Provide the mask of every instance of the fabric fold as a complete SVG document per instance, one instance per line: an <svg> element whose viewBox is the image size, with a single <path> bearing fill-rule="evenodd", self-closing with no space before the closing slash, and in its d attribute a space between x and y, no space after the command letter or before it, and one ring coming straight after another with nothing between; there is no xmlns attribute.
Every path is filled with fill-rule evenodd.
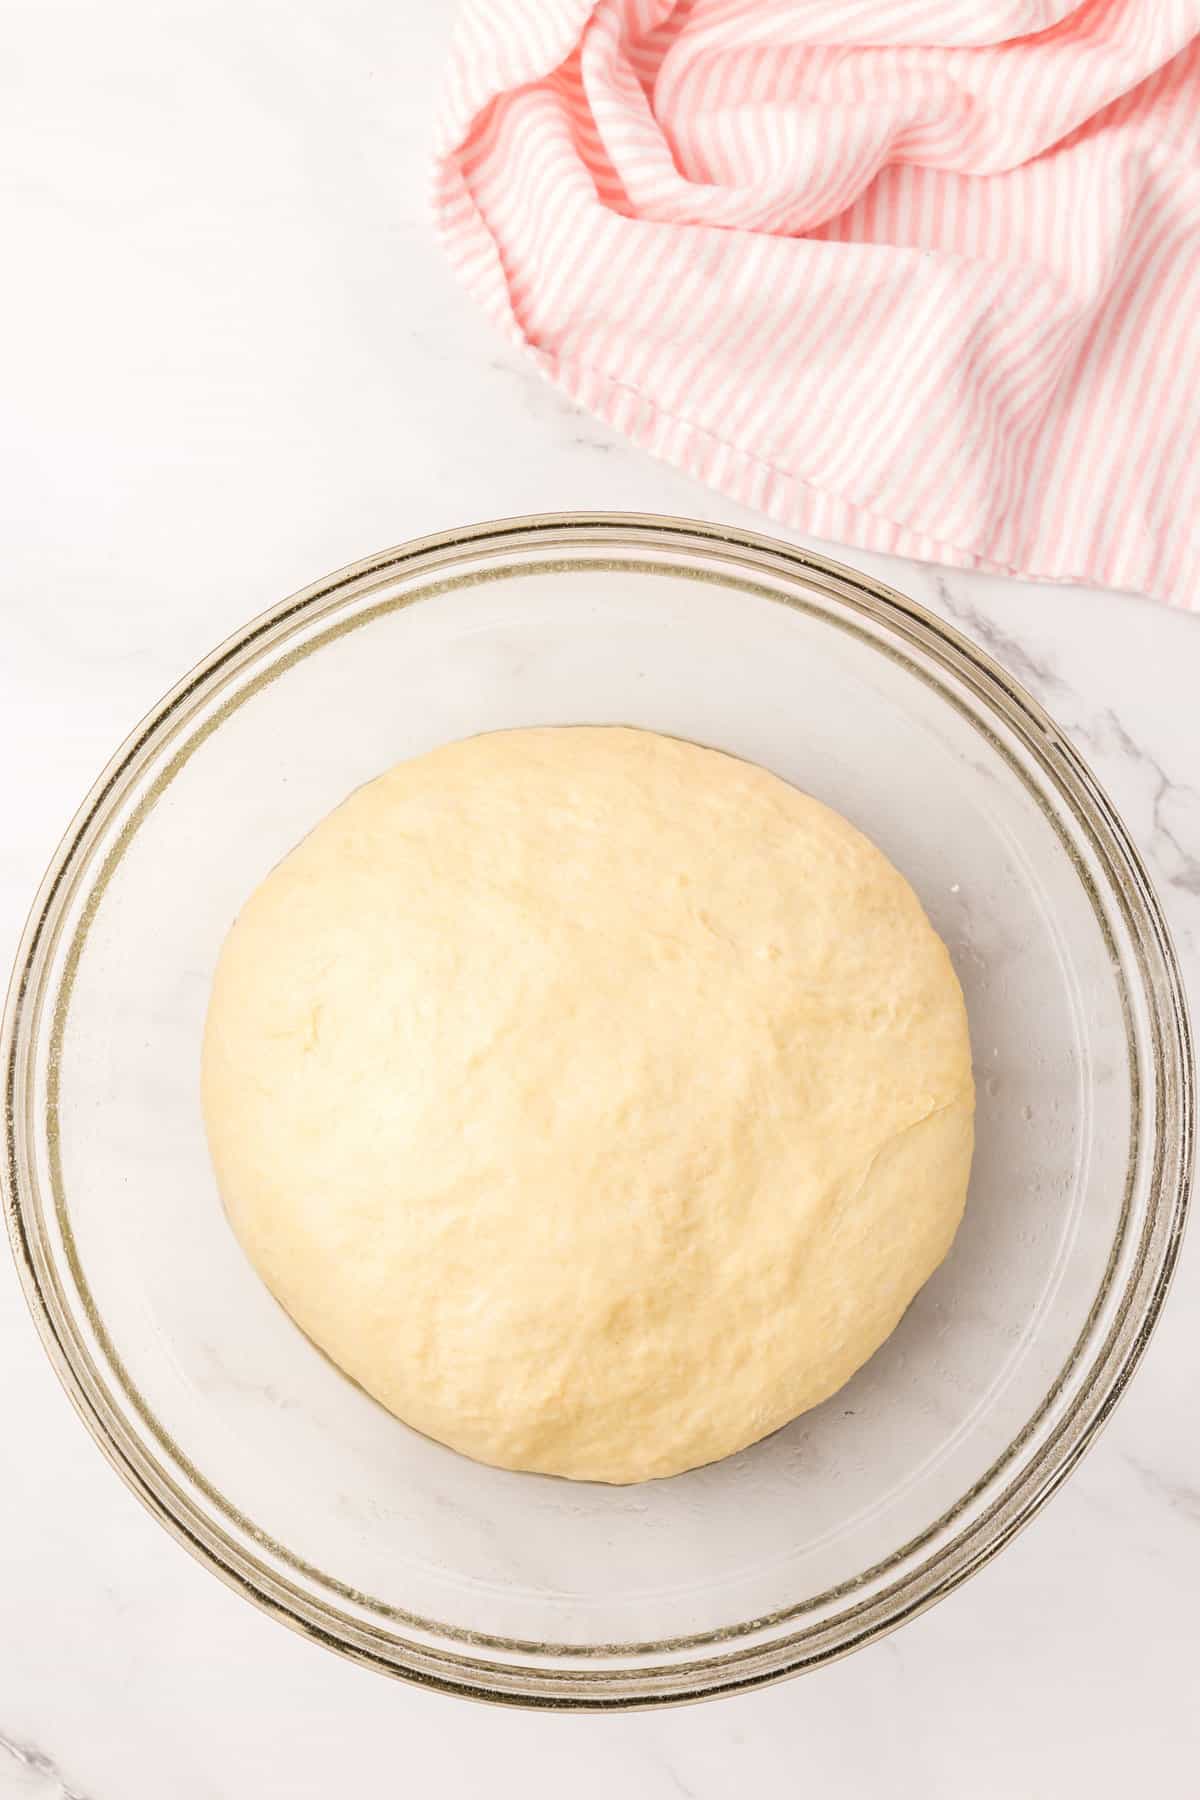
<svg viewBox="0 0 1200 1800"><path fill-rule="evenodd" d="M564 392L639 444L783 525L871 549L1046 579L1130 588L1196 606L1200 559L1200 0L736 0L469 0L461 14L437 149L434 211L457 272L495 322Z"/></svg>

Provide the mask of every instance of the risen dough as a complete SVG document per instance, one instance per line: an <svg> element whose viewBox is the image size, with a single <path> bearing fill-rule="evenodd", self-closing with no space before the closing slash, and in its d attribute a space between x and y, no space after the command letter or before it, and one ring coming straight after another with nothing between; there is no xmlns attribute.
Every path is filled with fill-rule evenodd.
<svg viewBox="0 0 1200 1800"><path fill-rule="evenodd" d="M220 957L204 1041L203 1103L219 1184L235 1230L268 1286L313 1340L384 1405L421 1431L489 1464L618 1483L671 1474L738 1450L831 1395L879 1346L948 1249L963 1210L972 1146L973 1091L964 1003L947 954L906 882L847 821L759 767L689 743L630 729L577 727L492 733L405 762L351 796L271 873L238 917Z"/></svg>

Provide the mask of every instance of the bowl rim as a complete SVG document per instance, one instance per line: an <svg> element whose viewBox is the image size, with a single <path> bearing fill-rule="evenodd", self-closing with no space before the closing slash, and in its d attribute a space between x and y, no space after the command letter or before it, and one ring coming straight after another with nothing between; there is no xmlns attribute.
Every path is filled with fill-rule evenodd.
<svg viewBox="0 0 1200 1800"><path fill-rule="evenodd" d="M1194 1080L1187 1006L1178 963L1153 886L1123 824L1087 766L1043 708L990 655L925 608L878 580L813 551L740 529L651 514L577 512L535 515L489 522L416 539L353 563L268 609L229 636L177 683L122 744L91 788L48 866L20 941L0 1031L6 1097L3 1187L9 1237L25 1297L59 1380L108 1459L151 1512L198 1558L261 1608L351 1658L425 1685L506 1704L604 1710L678 1703L775 1681L849 1652L932 1604L987 1561L1032 1517L1096 1438L1144 1352L1176 1264L1187 1211L1194 1138ZM409 1622L462 1643L460 1650L429 1649L315 1601L221 1533L130 1433L44 1273L37 1245L38 1196L30 1183L24 1112L17 1104L23 1027L44 978L57 923L94 850L84 840L105 809L117 805L142 755L157 746L179 710L284 627L319 613L371 577L443 572L457 560L558 543L572 547L679 548L810 585L818 578L825 598L856 608L950 670L1018 735L1093 840L1137 951L1138 970L1155 1025L1156 1110L1150 1125L1156 1151L1142 1242L1153 1250L1150 1284L1135 1312L1130 1303L1134 1281L1147 1273L1143 1256L1128 1279L1115 1325L1066 1417L988 1509L914 1571L861 1604L861 1619L852 1604L832 1619L760 1645L735 1646L746 1628L726 1628L660 1644L595 1646L606 1655L725 1645L721 1654L692 1662L565 1670L490 1661L486 1647L585 1657L593 1647L526 1644L476 1635L415 1618ZM1088 1327L1047 1399L1002 1459L1003 1463L1045 1411L1087 1339Z"/></svg>

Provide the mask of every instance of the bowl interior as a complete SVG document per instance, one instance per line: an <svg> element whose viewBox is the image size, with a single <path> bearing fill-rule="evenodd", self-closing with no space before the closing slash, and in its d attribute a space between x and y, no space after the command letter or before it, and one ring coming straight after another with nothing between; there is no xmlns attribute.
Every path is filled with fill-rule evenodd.
<svg viewBox="0 0 1200 1800"><path fill-rule="evenodd" d="M191 1504L324 1606L485 1657L522 1647L653 1657L820 1607L880 1579L964 1514L1053 1406L1126 1252L1145 1145L1139 1134L1139 1045L1121 941L1080 828L1043 774L959 676L883 620L858 617L820 584L753 578L700 557L583 547L404 576L366 572L247 642L192 700L178 700L106 813L65 907L46 982L46 1052L33 1111L44 1122L45 1252L111 1405ZM740 1456L666 1481L619 1489L502 1472L476 1465L398 1423L338 1372L292 1325L247 1264L224 1219L206 1152L197 1096L199 1036L216 954L238 906L275 862L348 791L393 763L451 738L504 726L620 721L680 735L756 760L840 810L875 840L911 881L949 948L967 996L978 1090L978 1144L966 1217L950 1257L873 1360L834 1399Z"/></svg>

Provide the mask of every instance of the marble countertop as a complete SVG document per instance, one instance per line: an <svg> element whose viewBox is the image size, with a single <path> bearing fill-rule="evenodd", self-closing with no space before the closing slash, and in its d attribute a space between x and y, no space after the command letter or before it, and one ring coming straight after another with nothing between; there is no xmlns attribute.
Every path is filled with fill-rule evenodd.
<svg viewBox="0 0 1200 1800"><path fill-rule="evenodd" d="M165 8L153 0L9 0L1 101L10 269L1 299L6 387L0 744L9 774L0 851L0 941L7 959L56 838L111 749L178 674L247 617L327 570L406 537L480 518L556 508L642 509L759 525L574 411L494 337L453 282L428 230L424 200L431 111L449 29L442 8L412 0L190 0ZM1024 1535L960 1592L889 1639L827 1670L772 1690L680 1711L613 1717L559 1717L488 1710L406 1688L343 1662L261 1616L178 1549L110 1472L57 1388L4 1256L0 1261L5 1427L0 1452L0 1795L89 1800L299 1799L397 1792L682 1796L714 1800L736 1791L940 1800L1041 1800L1189 1789L1200 1754L1200 1455L1192 1384L1200 1343L1200 1260L1191 1253L1132 1392L1077 1474ZM1156 876L1194 996L1200 992L1200 623L1131 597L1007 582L834 550L910 593L981 641L1047 704L1107 784Z"/></svg>

